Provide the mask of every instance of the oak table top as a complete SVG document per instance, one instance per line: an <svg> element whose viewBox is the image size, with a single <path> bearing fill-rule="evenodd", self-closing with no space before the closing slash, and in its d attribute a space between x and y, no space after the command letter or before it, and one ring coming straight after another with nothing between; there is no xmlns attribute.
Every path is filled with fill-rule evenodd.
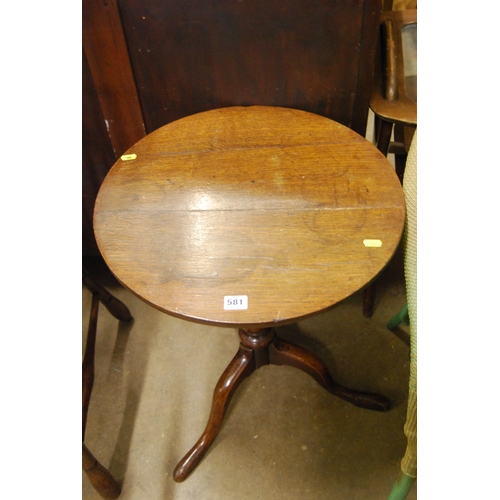
<svg viewBox="0 0 500 500"><path fill-rule="evenodd" d="M161 311L189 320L220 326L261 328L291 322L325 310L362 288L384 268L397 248L404 226L404 199L400 182L388 160L369 142L345 126L315 114L287 108L253 106L216 109L187 117L163 126L136 143L111 168L100 189L95 205L94 224L96 239L103 257L118 280L135 294Z"/></svg>

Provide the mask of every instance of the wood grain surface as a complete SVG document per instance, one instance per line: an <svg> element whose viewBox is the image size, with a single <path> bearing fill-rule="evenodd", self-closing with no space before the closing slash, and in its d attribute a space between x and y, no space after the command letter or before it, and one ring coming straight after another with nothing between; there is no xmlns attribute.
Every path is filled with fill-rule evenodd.
<svg viewBox="0 0 500 500"><path fill-rule="evenodd" d="M277 107L253 106L222 108L197 114L168 124L145 137L125 153L138 155L134 160L116 162L101 186L94 212L94 228L100 251L116 278L142 299L164 312L190 320L223 326L261 328L298 319L327 309L360 289L376 276L390 260L400 240L404 224L404 200L400 182L388 161L373 145L351 130L329 119L302 111ZM248 308L244 310L224 310L225 296L248 296ZM365 239L381 240L381 247L365 246Z"/></svg>
<svg viewBox="0 0 500 500"><path fill-rule="evenodd" d="M412 126L417 126L417 117L416 90L417 80L416 75L405 79L404 61L401 31L403 27L417 22L417 10L403 10L383 13L381 19L382 33L379 50L382 52L377 54L370 106L375 115L389 122ZM392 90L387 90L390 83Z"/></svg>
<svg viewBox="0 0 500 500"><path fill-rule="evenodd" d="M336 120L361 134L365 134L381 7L380 0L188 0L119 0L119 10L146 129L149 133L166 124L186 116L220 107L260 105L291 107L311 112Z"/></svg>

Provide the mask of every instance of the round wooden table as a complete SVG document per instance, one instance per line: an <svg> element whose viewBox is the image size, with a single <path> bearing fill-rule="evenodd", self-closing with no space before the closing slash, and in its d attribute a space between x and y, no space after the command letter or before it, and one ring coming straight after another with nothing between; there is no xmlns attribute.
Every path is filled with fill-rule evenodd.
<svg viewBox="0 0 500 500"><path fill-rule="evenodd" d="M278 337L273 327L322 312L364 287L385 267L398 246L404 226L404 197L398 177L385 157L370 143L348 128L326 118L289 108L257 106L218 109L189 116L164 126L143 138L115 163L102 184L96 202L94 216L95 235L101 254L118 280L140 298L161 311L191 321L239 329L240 349L215 387L211 413L204 433L175 469L174 480L183 481L203 457L218 433L231 397L241 381L259 367L270 363L292 365L312 375L326 390L358 406L383 411L391 404L382 396L350 390L335 383L322 361L315 355Z"/></svg>

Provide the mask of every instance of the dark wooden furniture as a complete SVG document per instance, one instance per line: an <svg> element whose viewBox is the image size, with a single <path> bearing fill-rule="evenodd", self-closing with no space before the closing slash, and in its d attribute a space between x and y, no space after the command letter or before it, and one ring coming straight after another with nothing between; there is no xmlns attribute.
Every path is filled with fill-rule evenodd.
<svg viewBox="0 0 500 500"><path fill-rule="evenodd" d="M364 135L366 126L381 6L379 0L98 0L83 0L84 91L84 201L84 254L97 254L92 232L91 215L100 182L117 158L143 136L176 119L209 109L239 105L270 105L303 109L330 118Z"/></svg>
<svg viewBox="0 0 500 500"><path fill-rule="evenodd" d="M82 369L82 467L92 485L103 498L114 499L120 495L120 487L108 470L95 458L84 443L88 410L94 381L94 360L97 326L99 302L103 304L113 316L122 321L131 321L132 317L128 308L84 271L83 276L83 284L92 294L92 299L87 339Z"/></svg>
<svg viewBox="0 0 500 500"><path fill-rule="evenodd" d="M413 132L417 125L417 75L416 71L417 15L417 10L383 12L381 22L381 35L380 52L375 64L374 79L370 107L376 116L377 146L384 155L395 152L397 160L396 167L399 178L402 182L406 157ZM395 131L395 143L390 142L393 127ZM404 132L405 126L408 130L405 139Z"/></svg>
<svg viewBox="0 0 500 500"><path fill-rule="evenodd" d="M417 124L417 74L416 70L417 16L417 10L387 11L382 14L381 23L380 43L378 47L370 106L375 116L376 147L386 156L390 153L395 153L396 172L402 183L408 150ZM376 281L364 291L363 311L364 317L371 317L373 313L376 293ZM395 142L391 142L393 130Z"/></svg>
<svg viewBox="0 0 500 500"><path fill-rule="evenodd" d="M131 148L110 170L98 194L94 216L95 235L102 255L115 276L137 296L163 312L192 321L239 329L240 349L216 386L210 418L205 433L175 469L174 480L183 481L201 459L216 437L231 397L242 380L260 367L269 363L294 366L305 371L328 391L358 406L383 411L390 407L385 397L346 389L333 380L321 360L313 354L276 336L273 326L290 323L325 310L364 287L388 262L399 243L404 223L404 200L399 180L387 160L370 142L337 122L306 112L286 108L254 106L216 109L179 120L154 131Z"/></svg>

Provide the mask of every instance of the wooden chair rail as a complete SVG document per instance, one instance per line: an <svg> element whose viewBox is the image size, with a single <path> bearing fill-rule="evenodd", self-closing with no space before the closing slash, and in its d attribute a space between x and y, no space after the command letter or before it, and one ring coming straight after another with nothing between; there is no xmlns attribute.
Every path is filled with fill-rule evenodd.
<svg viewBox="0 0 500 500"><path fill-rule="evenodd" d="M91 308L86 345L82 367L82 468L94 488L103 498L114 499L118 497L121 491L120 487L109 471L97 461L84 443L88 412L95 376L95 352L99 302L105 306L113 316L121 321L131 321L132 317L128 308L120 301L99 284L84 271L83 276L83 284L92 294Z"/></svg>

